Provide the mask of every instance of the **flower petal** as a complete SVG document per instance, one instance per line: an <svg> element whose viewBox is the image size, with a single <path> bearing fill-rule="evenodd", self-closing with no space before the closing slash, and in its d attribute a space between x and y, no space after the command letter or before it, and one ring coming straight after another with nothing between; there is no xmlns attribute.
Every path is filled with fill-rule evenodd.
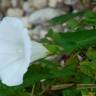
<svg viewBox="0 0 96 96"><path fill-rule="evenodd" d="M38 43L34 41L32 41L32 46L31 50L32 50L31 56L31 60L32 62L41 58L44 58L47 54L48 56L48 50L40 43Z"/></svg>
<svg viewBox="0 0 96 96"><path fill-rule="evenodd" d="M20 60L19 60L15 62L14 62L10 65L5 68L0 72L0 76L2 81L2 83L6 84L8 86L13 86L18 85L23 83L23 74L27 71L28 65L29 64L25 64L24 61Z"/></svg>
<svg viewBox="0 0 96 96"><path fill-rule="evenodd" d="M22 21L17 18L13 17L7 17L2 20L4 21L1 21L0 26L0 78L3 83L9 86L13 86L21 84L23 80L23 76L24 74L27 70L30 62L31 52L31 41L28 35L28 32L26 28L24 28Z"/></svg>

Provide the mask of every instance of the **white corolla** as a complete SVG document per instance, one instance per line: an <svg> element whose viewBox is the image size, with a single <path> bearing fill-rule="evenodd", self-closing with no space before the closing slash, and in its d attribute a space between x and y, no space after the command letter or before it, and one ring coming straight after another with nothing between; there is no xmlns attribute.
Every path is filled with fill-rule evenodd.
<svg viewBox="0 0 96 96"><path fill-rule="evenodd" d="M48 50L41 44L34 41L31 41L28 35L28 31L24 26L22 22L22 21L17 18L13 17L5 17L0 23L0 79L2 82L3 83L7 85L8 86L15 86L23 83L23 77L24 75L27 71L30 63L36 60L44 57L48 54Z"/></svg>

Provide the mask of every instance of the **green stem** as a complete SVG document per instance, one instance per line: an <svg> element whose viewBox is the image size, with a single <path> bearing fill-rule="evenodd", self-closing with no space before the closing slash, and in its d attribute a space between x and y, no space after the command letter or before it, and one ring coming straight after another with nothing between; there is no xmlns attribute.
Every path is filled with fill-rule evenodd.
<svg viewBox="0 0 96 96"><path fill-rule="evenodd" d="M31 95L29 96L34 96L35 87L35 83L32 88Z"/></svg>

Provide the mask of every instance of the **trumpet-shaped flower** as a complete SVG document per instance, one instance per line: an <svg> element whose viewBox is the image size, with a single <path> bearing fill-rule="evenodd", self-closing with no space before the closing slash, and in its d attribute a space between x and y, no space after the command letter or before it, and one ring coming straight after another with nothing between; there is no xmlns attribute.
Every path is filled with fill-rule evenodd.
<svg viewBox="0 0 96 96"><path fill-rule="evenodd" d="M5 17L0 23L0 79L2 82L3 83L9 86L15 86L21 84L22 84L23 80L23 75L26 73L30 63L38 59L42 58L47 55L48 52L46 48L41 44L34 41L31 41L28 35L28 31L24 26L22 22L22 21L17 18L13 17Z"/></svg>

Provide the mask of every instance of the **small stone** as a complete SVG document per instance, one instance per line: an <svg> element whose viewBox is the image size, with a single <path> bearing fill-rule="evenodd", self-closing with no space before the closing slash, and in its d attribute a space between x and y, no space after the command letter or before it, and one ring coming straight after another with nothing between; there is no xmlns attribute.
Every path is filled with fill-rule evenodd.
<svg viewBox="0 0 96 96"><path fill-rule="evenodd" d="M95 8L94 6L93 11L96 12L96 7Z"/></svg>
<svg viewBox="0 0 96 96"><path fill-rule="evenodd" d="M67 5L73 5L79 0L64 0L64 3Z"/></svg>
<svg viewBox="0 0 96 96"><path fill-rule="evenodd" d="M2 0L1 2L1 6L4 8L9 8L11 5L11 0Z"/></svg>
<svg viewBox="0 0 96 96"><path fill-rule="evenodd" d="M27 16L25 17L23 17L21 18L23 22L25 27L29 29L31 28L31 24L30 24Z"/></svg>
<svg viewBox="0 0 96 96"><path fill-rule="evenodd" d="M59 16L63 14L65 14L65 12L61 10L52 8L43 8L45 9L41 9L32 13L29 18L29 21L33 24L39 24L47 21L57 16Z"/></svg>
<svg viewBox="0 0 96 96"><path fill-rule="evenodd" d="M79 55L77 55L79 61L82 61L83 59L83 57Z"/></svg>
<svg viewBox="0 0 96 96"><path fill-rule="evenodd" d="M80 1L81 0L78 0L78 3L77 1L73 7L73 9L80 11L87 9L89 9L90 5L90 0L82 0L82 4Z"/></svg>
<svg viewBox="0 0 96 96"><path fill-rule="evenodd" d="M56 6L58 2L58 0L49 0L48 5L51 7L56 7Z"/></svg>
<svg viewBox="0 0 96 96"><path fill-rule="evenodd" d="M64 29L62 25L57 25L50 27L52 28L54 32L58 33L59 32L63 32Z"/></svg>
<svg viewBox="0 0 96 96"><path fill-rule="evenodd" d="M42 29L40 33L40 39L43 39L46 35L48 32L47 30Z"/></svg>
<svg viewBox="0 0 96 96"><path fill-rule="evenodd" d="M51 55L53 56L49 55L51 56L46 57L46 60L57 60L58 61L59 56L57 55Z"/></svg>
<svg viewBox="0 0 96 96"><path fill-rule="evenodd" d="M38 41L39 41L43 38L44 38L47 33L47 30L40 25L39 25L37 26L35 27L37 28L32 29L29 34L30 34L30 37L35 40Z"/></svg>
<svg viewBox="0 0 96 96"><path fill-rule="evenodd" d="M60 65L62 68L66 65L65 64L64 60L62 60L60 61Z"/></svg>
<svg viewBox="0 0 96 96"><path fill-rule="evenodd" d="M22 7L23 0L11 0L11 3L13 8L17 8L18 6L18 8Z"/></svg>
<svg viewBox="0 0 96 96"><path fill-rule="evenodd" d="M23 4L23 9L26 15L29 15L32 11L32 10L28 1L25 1Z"/></svg>
<svg viewBox="0 0 96 96"><path fill-rule="evenodd" d="M67 23L63 23L64 31L62 32L67 33L69 30L68 26L67 28Z"/></svg>
<svg viewBox="0 0 96 96"><path fill-rule="evenodd" d="M48 0L29 0L30 5L34 8L37 9L43 8L43 7L47 6L48 2Z"/></svg>
<svg viewBox="0 0 96 96"><path fill-rule="evenodd" d="M18 8L9 8L7 12L7 16L20 17L24 16L23 15L23 10Z"/></svg>
<svg viewBox="0 0 96 96"><path fill-rule="evenodd" d="M64 28L63 32L65 33L69 32L69 28L66 26L64 26Z"/></svg>
<svg viewBox="0 0 96 96"><path fill-rule="evenodd" d="M15 7L17 6L17 0L11 0L12 6Z"/></svg>

